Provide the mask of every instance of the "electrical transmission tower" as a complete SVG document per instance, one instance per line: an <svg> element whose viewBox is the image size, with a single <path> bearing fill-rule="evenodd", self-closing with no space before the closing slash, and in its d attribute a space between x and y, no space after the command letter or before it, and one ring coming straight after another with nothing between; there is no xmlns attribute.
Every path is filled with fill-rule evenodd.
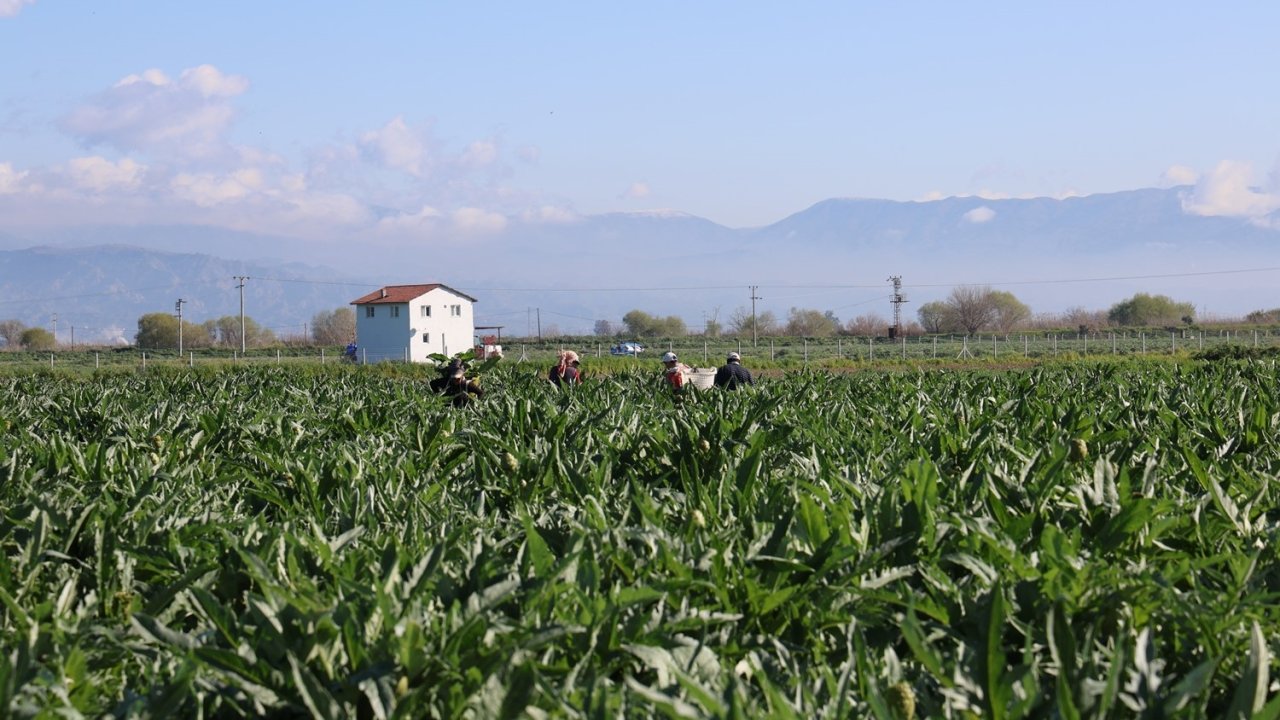
<svg viewBox="0 0 1280 720"><path fill-rule="evenodd" d="M889 335L890 338L896 338L901 331L901 305L908 302L906 295L902 293L902 280L901 276L892 276L888 279L893 285L893 293L891 299L891 303L893 310L893 324L890 328Z"/></svg>

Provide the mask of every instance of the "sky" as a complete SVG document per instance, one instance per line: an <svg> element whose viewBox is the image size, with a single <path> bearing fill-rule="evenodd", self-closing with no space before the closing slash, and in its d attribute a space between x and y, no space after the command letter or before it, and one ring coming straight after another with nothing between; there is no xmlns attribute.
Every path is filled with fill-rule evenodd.
<svg viewBox="0 0 1280 720"><path fill-rule="evenodd" d="M39 227L73 222L214 224L315 239L414 233L427 226L455 234L498 231L512 218L553 221L599 213L668 210L690 213L733 228L764 226L833 196L925 201L948 196L1066 197L1150 187L1195 185L1193 212L1263 218L1280 208L1280 2L833 2L777 3L730 1L615 3L273 2L226 0L214 3L69 0L0 0L0 202L8 227Z"/></svg>

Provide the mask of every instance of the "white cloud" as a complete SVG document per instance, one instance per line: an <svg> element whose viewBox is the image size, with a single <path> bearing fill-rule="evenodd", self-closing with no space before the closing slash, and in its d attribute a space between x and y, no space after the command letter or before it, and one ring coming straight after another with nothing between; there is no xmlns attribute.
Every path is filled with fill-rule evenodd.
<svg viewBox="0 0 1280 720"><path fill-rule="evenodd" d="M474 141L462 155L461 161L464 166L473 167L481 167L491 165L498 158L498 147L493 141Z"/></svg>
<svg viewBox="0 0 1280 720"><path fill-rule="evenodd" d="M24 179L28 174L26 171L15 171L10 162L0 163L0 195L7 194L14 194L18 192L22 189L22 183Z"/></svg>
<svg viewBox="0 0 1280 720"><path fill-rule="evenodd" d="M180 84L195 90L205 97L234 97L244 93L248 88L249 84L247 79L241 76L225 75L212 65L205 64L182 71L180 79Z"/></svg>
<svg viewBox="0 0 1280 720"><path fill-rule="evenodd" d="M364 151L385 166L403 171L413 176L418 177L423 175L428 157L426 145L419 133L413 130L407 125L402 117L396 117L379 130L365 133L359 141Z"/></svg>
<svg viewBox="0 0 1280 720"><path fill-rule="evenodd" d="M963 219L971 223L978 224L985 223L991 220L996 216L996 212L989 207L985 206L981 206L968 211L963 215Z"/></svg>
<svg viewBox="0 0 1280 720"><path fill-rule="evenodd" d="M61 123L62 128L89 145L107 145L128 152L156 153L179 158L207 157L227 150L223 137L235 114L229 100L247 90L248 81L242 77L226 75L209 64L183 71L176 82L156 68L125 77L114 86L73 111Z"/></svg>
<svg viewBox="0 0 1280 720"><path fill-rule="evenodd" d="M1194 188L1182 198L1182 208L1187 213L1203 216L1222 216L1244 218L1261 225L1275 226L1278 220L1267 217L1280 209L1280 192L1274 190L1270 192L1252 185L1253 169L1249 163L1223 161L1199 179Z"/></svg>
<svg viewBox="0 0 1280 720"><path fill-rule="evenodd" d="M118 81L114 87L119 88L142 84L146 84L159 87L171 85L171 81L163 71L153 68L145 71L141 74L131 74Z"/></svg>
<svg viewBox="0 0 1280 720"><path fill-rule="evenodd" d="M641 182L635 182L623 193L623 198L630 199L638 199L648 197L651 191L647 183Z"/></svg>
<svg viewBox="0 0 1280 720"><path fill-rule="evenodd" d="M1172 187L1195 184L1199 178L1199 174L1192 168L1182 165L1173 165L1164 171L1160 179L1159 187Z"/></svg>
<svg viewBox="0 0 1280 720"><path fill-rule="evenodd" d="M16 16L24 6L34 4L36 0L0 0L0 18Z"/></svg>
<svg viewBox="0 0 1280 720"><path fill-rule="evenodd" d="M170 186L175 196L202 207L211 207L228 202L245 198L252 192L252 188L234 176L218 176L209 173L197 174L182 173L172 179Z"/></svg>
<svg viewBox="0 0 1280 720"><path fill-rule="evenodd" d="M403 213L380 219L377 224L377 230L384 232L392 232L425 230L433 228L443 215L439 210L430 206L423 206L419 211L412 213Z"/></svg>
<svg viewBox="0 0 1280 720"><path fill-rule="evenodd" d="M458 229L465 232L484 233L500 232L507 226L507 218L499 213L490 212L480 208L467 207L456 210L453 214L452 218L454 226Z"/></svg>
<svg viewBox="0 0 1280 720"><path fill-rule="evenodd" d="M114 189L129 190L138 187L146 170L144 166L129 158L114 162L99 156L73 158L68 164L68 174L73 184L80 188L96 192L102 192Z"/></svg>

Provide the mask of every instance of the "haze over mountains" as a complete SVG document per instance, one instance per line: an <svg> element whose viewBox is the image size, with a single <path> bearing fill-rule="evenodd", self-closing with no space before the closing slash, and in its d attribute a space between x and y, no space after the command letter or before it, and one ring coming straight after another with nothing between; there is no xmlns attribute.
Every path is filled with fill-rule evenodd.
<svg viewBox="0 0 1280 720"><path fill-rule="evenodd" d="M785 318L789 307L829 309L843 320L867 313L889 316L887 277L901 274L913 310L919 303L942 298L957 284L989 284L1014 293L1037 313L1054 313L1075 306L1102 310L1136 292L1164 293L1195 304L1200 315L1239 316L1251 310L1280 307L1280 213L1253 220L1195 215L1184 210L1185 188L1143 190L1060 199L991 199L959 197L923 202L852 199L829 199L763 228L734 229L679 212L607 214L554 222L511 219L504 228L484 235L391 246L374 240L337 243L249 233L204 226L68 226L38 230L0 226L0 316L47 328L57 314L59 341L66 343L73 325L77 341L131 341L140 314L173 311L176 299L185 299L184 318L197 322L240 313L236 276L246 276L245 314L282 335L299 335L315 313L340 307L382 284L442 282L478 298L477 323L505 326L504 336L534 332L537 317L544 332L587 333L598 318L617 322L629 309L683 317L694 331L709 317L725 319L737 308L750 306L751 286L757 287L757 309Z"/></svg>

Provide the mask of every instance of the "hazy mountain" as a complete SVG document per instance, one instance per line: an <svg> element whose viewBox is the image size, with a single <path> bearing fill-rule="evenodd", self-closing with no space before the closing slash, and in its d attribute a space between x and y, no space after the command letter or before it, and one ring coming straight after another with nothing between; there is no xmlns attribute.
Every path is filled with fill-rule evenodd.
<svg viewBox="0 0 1280 720"><path fill-rule="evenodd" d="M849 198L826 200L763 228L734 229L678 212L607 214L559 222L511 221L500 234L399 248L367 243L319 245L298 239L200 227L166 226L67 228L35 235L0 226L0 315L47 327L58 313L60 340L72 323L80 336L133 336L140 314L172 311L178 297L188 300L183 315L197 322L240 312L235 275L250 275L245 294L246 314L283 334L298 333L316 312L337 308L384 283L443 282L480 298L476 313L481 324L505 324L509 335L533 330L534 316L567 332L587 332L596 318L616 321L630 309L683 316L692 328L716 312L723 321L735 308L748 305L752 285L764 296L760 306L784 319L790 306L831 310L843 318L866 313L887 314L888 275L901 275L913 303L941 298L957 283L995 284L1016 294L1038 312L1057 312L1073 305L1102 310L1137 291L1164 293L1196 304L1202 313L1229 315L1280 305L1274 272L1224 273L1280 266L1280 232L1235 218L1194 216L1182 211L1182 189L1142 190L1064 199L992 200L959 197L921 203Z"/></svg>
<svg viewBox="0 0 1280 720"><path fill-rule="evenodd" d="M318 284L303 281L319 278L338 283L336 271L293 263L268 265L190 253L171 253L134 247L105 245L80 248L41 247L0 252L0 318L16 318L28 325L56 329L60 342L84 341L131 342L140 316L155 312L174 313L177 299L184 299L183 317L197 323L241 312L237 276L249 276L244 292L245 314L280 335L302 335L305 325L317 311L342 307L369 289L367 284Z"/></svg>

